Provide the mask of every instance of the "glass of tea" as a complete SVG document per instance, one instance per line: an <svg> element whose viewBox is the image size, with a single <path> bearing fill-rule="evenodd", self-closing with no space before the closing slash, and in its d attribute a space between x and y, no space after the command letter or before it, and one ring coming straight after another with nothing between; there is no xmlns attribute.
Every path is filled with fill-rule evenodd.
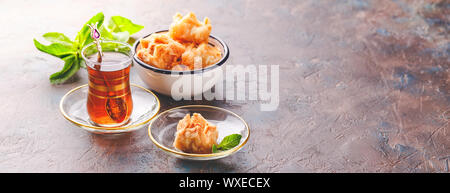
<svg viewBox="0 0 450 193"><path fill-rule="evenodd" d="M131 46L125 43L114 41L101 41L100 45L102 49L102 55L100 59L98 54L97 45L93 43L87 44L82 50L81 54L85 62L89 78L89 89L87 101L87 109L90 119L94 125L105 127L115 127L127 124L129 121L131 113L132 113L133 105L130 87L129 76L133 52Z"/></svg>

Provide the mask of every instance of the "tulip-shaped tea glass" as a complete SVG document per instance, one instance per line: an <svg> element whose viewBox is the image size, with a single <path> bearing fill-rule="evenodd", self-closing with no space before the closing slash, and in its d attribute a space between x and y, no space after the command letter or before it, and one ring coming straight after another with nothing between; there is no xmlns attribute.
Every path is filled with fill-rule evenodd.
<svg viewBox="0 0 450 193"><path fill-rule="evenodd" d="M117 127L128 123L133 107L130 85L129 76L133 53L132 49L128 44L114 41L101 41L100 44L103 53L100 60L99 58L99 54L95 43L90 43L83 48L81 53L86 65L89 77L89 88L87 102L87 110L92 124L103 127Z"/></svg>

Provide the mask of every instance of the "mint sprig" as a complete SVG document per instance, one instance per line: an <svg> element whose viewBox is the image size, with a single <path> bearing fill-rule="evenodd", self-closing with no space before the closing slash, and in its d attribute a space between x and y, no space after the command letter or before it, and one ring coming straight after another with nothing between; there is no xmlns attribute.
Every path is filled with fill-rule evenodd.
<svg viewBox="0 0 450 193"><path fill-rule="evenodd" d="M240 134L232 134L227 136L216 146L217 145L213 144L212 149L212 153L216 153L220 151L218 150L222 150L223 151L231 149L238 145L239 145L240 141L242 137Z"/></svg>
<svg viewBox="0 0 450 193"><path fill-rule="evenodd" d="M90 36L90 31L87 24L91 24L98 23L100 32L105 40L113 40L127 42L130 36L131 35L141 30L144 26L132 23L129 19L119 16L112 16L107 25L102 25L104 22L104 14L101 12L91 18L82 28L77 34L77 35L73 41L62 33L54 32L50 32L43 35L44 39L52 44L45 45L34 39L34 44L37 49L41 51L54 56L60 58L64 61L64 65L61 71L55 73L50 76L50 82L53 84L63 83L75 74L81 67L86 67L81 56L81 49L86 45L92 42L93 40Z"/></svg>

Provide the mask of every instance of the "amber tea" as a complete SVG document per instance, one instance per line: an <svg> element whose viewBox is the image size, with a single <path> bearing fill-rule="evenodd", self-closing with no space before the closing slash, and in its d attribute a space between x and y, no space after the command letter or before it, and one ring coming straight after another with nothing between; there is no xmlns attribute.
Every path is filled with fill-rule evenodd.
<svg viewBox="0 0 450 193"><path fill-rule="evenodd" d="M119 52L104 52L101 63L97 61L97 54L93 54L87 57L87 68L89 76L89 92L87 102L87 108L91 121L100 126L104 126L108 127L119 126L127 123L132 112L133 105L129 81L129 75L131 64L130 57ZM124 61L128 61L125 65Z"/></svg>

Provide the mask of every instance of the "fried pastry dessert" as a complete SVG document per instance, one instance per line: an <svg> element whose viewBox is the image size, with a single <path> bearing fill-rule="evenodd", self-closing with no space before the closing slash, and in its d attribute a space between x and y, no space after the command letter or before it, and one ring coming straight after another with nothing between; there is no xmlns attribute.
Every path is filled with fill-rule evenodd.
<svg viewBox="0 0 450 193"><path fill-rule="evenodd" d="M174 147L184 152L191 153L198 153L202 154L211 153L213 144L217 145L218 132L216 126L208 122L203 116L198 113L194 113L191 118L190 114L188 114L181 120L179 122L177 126L177 130L175 139L173 143Z"/></svg>
<svg viewBox="0 0 450 193"><path fill-rule="evenodd" d="M168 32L153 34L145 38L140 41L140 46L137 51L137 56L144 62L148 64L161 69L182 71L185 70L191 70L204 68L217 62L221 59L222 55L219 49L207 43L212 28L209 19L205 18L203 22L198 21L194 13L191 12L184 16L178 13L173 17L173 23L171 24Z"/></svg>
<svg viewBox="0 0 450 193"><path fill-rule="evenodd" d="M178 12L173 18L173 22L169 29L169 33L170 37L176 40L184 42L201 44L202 43L207 43L212 27L210 23L209 18L205 18L203 23L199 22L196 17L194 13L190 12L184 17Z"/></svg>
<svg viewBox="0 0 450 193"><path fill-rule="evenodd" d="M161 69L171 69L175 66L181 64L180 56L185 52L185 46L174 40L168 37L168 35L164 33L165 34L154 34L140 41L141 47L138 51L137 55L142 61L146 63L154 66Z"/></svg>

